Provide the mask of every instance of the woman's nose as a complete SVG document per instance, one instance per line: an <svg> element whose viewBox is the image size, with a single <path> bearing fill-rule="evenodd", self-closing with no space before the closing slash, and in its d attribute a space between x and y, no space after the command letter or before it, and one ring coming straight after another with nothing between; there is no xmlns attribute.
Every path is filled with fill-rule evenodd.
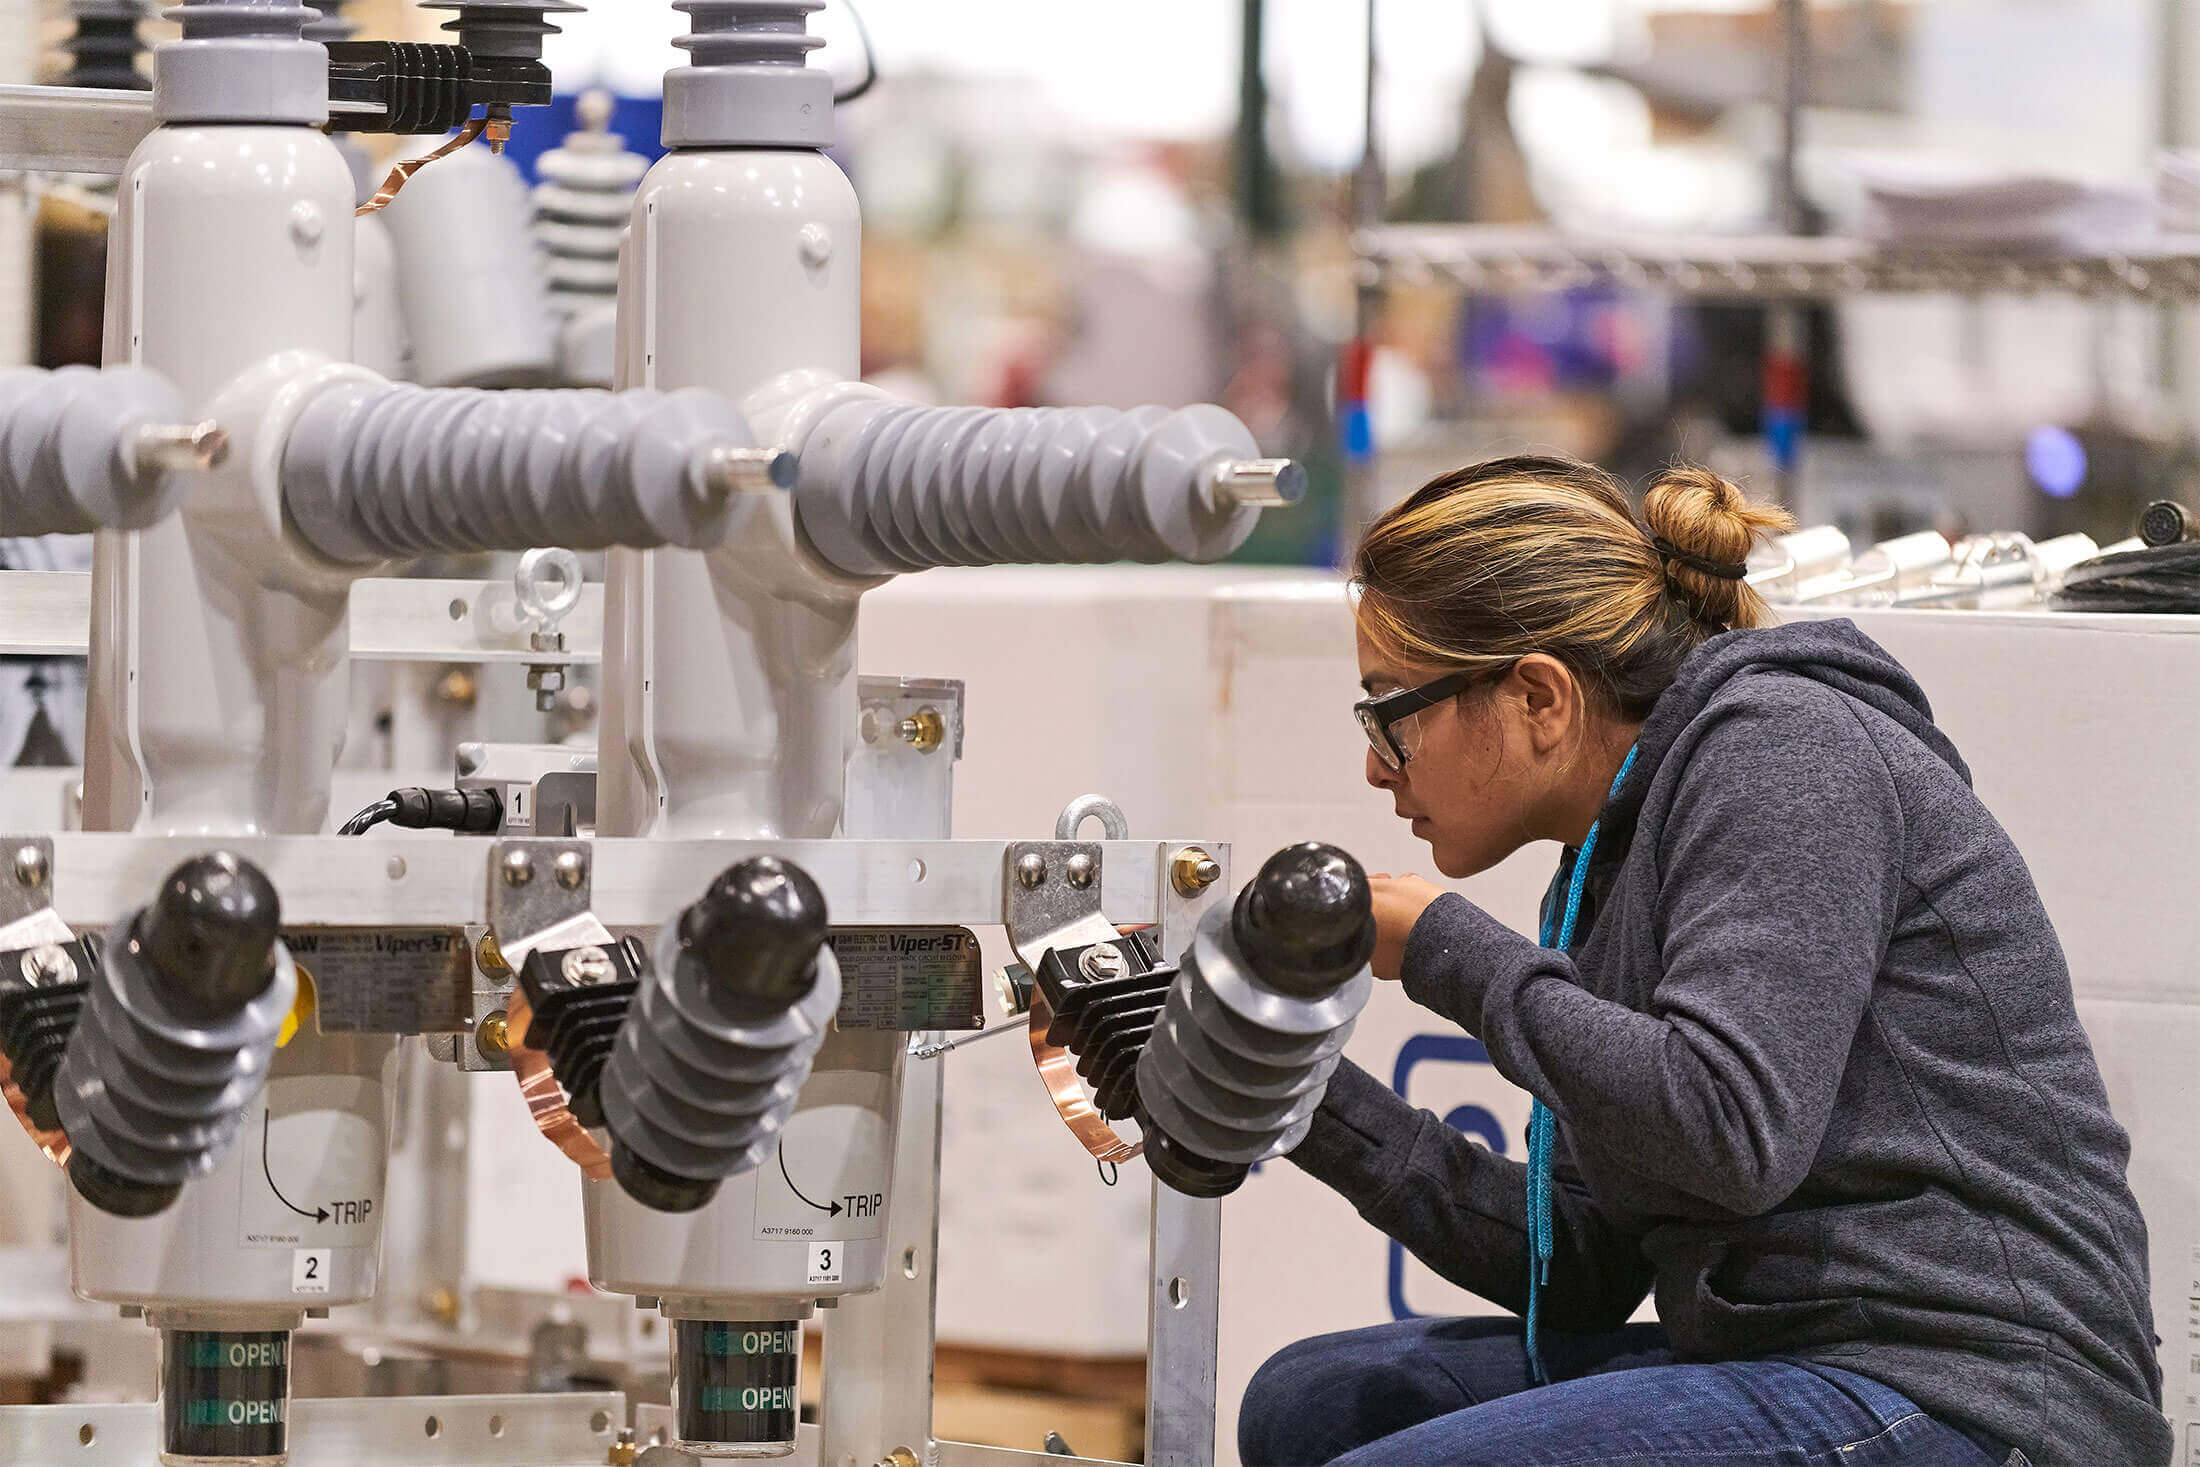
<svg viewBox="0 0 2200 1467"><path fill-rule="evenodd" d="M1365 776L1368 783L1377 789L1394 790L1402 781L1402 772L1390 769L1371 748L1365 756Z"/></svg>

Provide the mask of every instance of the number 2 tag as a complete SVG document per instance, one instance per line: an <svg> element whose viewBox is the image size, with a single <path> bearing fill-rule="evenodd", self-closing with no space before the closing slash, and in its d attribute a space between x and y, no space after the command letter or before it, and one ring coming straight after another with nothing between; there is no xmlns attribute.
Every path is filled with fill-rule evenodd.
<svg viewBox="0 0 2200 1467"><path fill-rule="evenodd" d="M843 1279L845 1243L836 1241L820 1242L812 1241L808 1249L808 1283L841 1283Z"/></svg>

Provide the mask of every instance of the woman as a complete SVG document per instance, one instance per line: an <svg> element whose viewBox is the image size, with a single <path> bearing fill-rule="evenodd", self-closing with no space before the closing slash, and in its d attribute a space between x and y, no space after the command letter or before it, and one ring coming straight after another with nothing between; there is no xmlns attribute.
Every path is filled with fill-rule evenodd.
<svg viewBox="0 0 2200 1467"><path fill-rule="evenodd" d="M1438 478L1373 525L1354 566L1368 772L1451 878L1473 875L1535 839L1566 846L1538 946L1418 877L1376 879L1377 973L1482 1040L1499 1072L1537 1097L1528 1164L1493 1156L1346 1063L1293 1159L1442 1275L1523 1317L1406 1321L1302 1342L1271 1359L1251 1384L1240 1419L1247 1467L1326 1462L1362 1467L1840 1465L2158 1467L2171 1458L2150 1320L2143 1220L2124 1176L2129 1142L2111 1114L2058 944L2020 855L1970 790L1967 772L1908 673L1846 621L1772 626L1742 570L1754 537L1789 522L1710 474L1675 470L1649 490L1640 521L1611 477L1577 462L1515 457ZM1659 1324L1626 1323L1654 1287Z"/></svg>

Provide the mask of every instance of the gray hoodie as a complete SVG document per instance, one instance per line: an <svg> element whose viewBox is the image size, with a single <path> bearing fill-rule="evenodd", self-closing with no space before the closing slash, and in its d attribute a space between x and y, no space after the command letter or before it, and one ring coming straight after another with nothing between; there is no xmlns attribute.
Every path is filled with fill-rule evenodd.
<svg viewBox="0 0 2200 1467"><path fill-rule="evenodd" d="M1939 1419L2020 1448L2039 1467L2158 1467L2171 1459L2148 1297L2145 1227L2125 1177L2129 1141L2111 1114L2058 943L2021 856L1970 789L1968 773L1909 674L1848 621L1725 633L1692 654L1642 730L1635 768L1604 812L1574 956L1545 951L1454 894L1433 904L1411 934L1402 965L1406 993L1481 1038L1499 1072L1552 1107L1561 1125L1553 1203L1558 1243L1540 1308L1555 1331L1615 1329L1654 1285L1658 1313L1683 1361L1794 1355L1881 1380ZM1525 1308L1525 1168L1493 1155L1346 1065L1293 1159L1444 1276L1510 1310Z"/></svg>

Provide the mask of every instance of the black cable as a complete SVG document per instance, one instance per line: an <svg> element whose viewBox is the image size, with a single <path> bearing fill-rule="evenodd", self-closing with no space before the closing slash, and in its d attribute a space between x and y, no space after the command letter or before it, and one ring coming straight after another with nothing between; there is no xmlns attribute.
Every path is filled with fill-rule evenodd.
<svg viewBox="0 0 2200 1467"><path fill-rule="evenodd" d="M2200 542L2184 542L2101 556L2070 569L2052 604L2056 610L2131 614L2150 613L2184 614L2200 612Z"/></svg>
<svg viewBox="0 0 2200 1467"><path fill-rule="evenodd" d="M392 818L399 808L395 800L385 798L375 802L348 819L340 828L338 834L344 836L356 836L364 834L370 828Z"/></svg>
<svg viewBox="0 0 2200 1467"><path fill-rule="evenodd" d="M502 798L493 788L457 789L397 788L344 823L338 833L348 836L360 835L373 826L386 821L406 829L440 829L466 834L494 834L502 827Z"/></svg>
<svg viewBox="0 0 2200 1467"><path fill-rule="evenodd" d="M864 61L864 77L848 90L835 95L835 105L844 105L859 99L868 93L879 80L874 44L854 0L843 0L843 4L848 13L862 46Z"/></svg>

